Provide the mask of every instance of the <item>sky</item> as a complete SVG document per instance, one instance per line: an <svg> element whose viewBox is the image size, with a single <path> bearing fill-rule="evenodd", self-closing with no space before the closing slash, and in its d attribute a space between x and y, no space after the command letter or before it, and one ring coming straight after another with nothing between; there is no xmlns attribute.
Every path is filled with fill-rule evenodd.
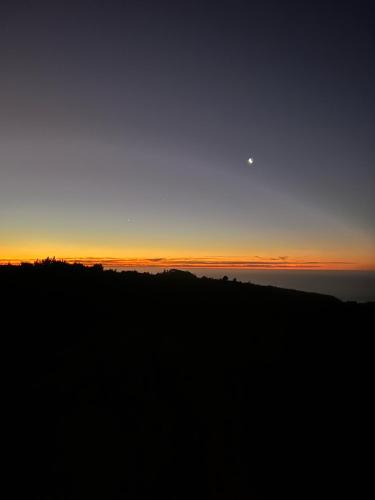
<svg viewBox="0 0 375 500"><path fill-rule="evenodd" d="M53 257L107 264L216 267L271 268L375 269L375 225L374 221L375 155L374 124L375 100L375 4L371 1L182 1L16 1L1 0L0 7L0 262ZM246 162L250 156L256 161L251 166Z"/></svg>

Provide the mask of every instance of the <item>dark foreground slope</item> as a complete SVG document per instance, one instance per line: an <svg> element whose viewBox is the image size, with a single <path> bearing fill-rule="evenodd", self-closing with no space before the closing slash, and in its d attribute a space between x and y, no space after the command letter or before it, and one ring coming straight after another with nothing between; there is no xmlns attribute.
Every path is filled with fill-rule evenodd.
<svg viewBox="0 0 375 500"><path fill-rule="evenodd" d="M366 371L371 360L369 323L374 320L374 304L343 303L332 297L220 280L199 279L188 273L173 270L156 276L131 272L119 273L52 262L35 265L0 267L0 279L3 339L7 341L5 356L11 364L7 373L17 404L19 480L26 485L31 499L167 499L335 498L345 492L358 495L367 471L361 444L367 441L366 403L370 398Z"/></svg>

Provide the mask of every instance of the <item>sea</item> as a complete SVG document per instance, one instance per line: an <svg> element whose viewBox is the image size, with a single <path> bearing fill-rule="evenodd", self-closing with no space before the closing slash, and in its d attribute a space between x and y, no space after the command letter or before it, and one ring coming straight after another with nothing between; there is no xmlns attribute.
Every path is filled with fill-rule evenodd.
<svg viewBox="0 0 375 500"><path fill-rule="evenodd" d="M193 268L186 269L180 268L183 270L187 270L199 277L205 276L219 279L226 276L230 279L236 279L242 282L250 282L255 284L276 286L278 287L325 294L334 296L344 301L351 301L364 302L375 301L375 271L344 271L310 270L249 270L227 269ZM141 272L158 273L164 269L151 267L133 268L128 267L124 268L118 267L118 271L135 270Z"/></svg>

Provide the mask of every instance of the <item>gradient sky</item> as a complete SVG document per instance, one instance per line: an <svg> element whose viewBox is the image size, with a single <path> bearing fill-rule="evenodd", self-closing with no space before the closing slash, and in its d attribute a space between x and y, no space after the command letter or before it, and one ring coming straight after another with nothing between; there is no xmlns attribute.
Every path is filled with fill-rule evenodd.
<svg viewBox="0 0 375 500"><path fill-rule="evenodd" d="M0 260L33 259L49 256L135 262L185 263L256 266L275 264L300 267L375 268L374 175L375 159L374 121L375 109L375 5L373 1L191 1L187 2L139 1L1 1L0 6ZM250 155L256 159L252 168L245 162Z"/></svg>

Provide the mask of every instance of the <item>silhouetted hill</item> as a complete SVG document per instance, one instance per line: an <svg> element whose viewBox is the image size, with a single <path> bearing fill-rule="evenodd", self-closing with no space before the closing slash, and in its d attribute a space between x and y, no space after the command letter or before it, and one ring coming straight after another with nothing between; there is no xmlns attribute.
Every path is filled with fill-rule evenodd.
<svg viewBox="0 0 375 500"><path fill-rule="evenodd" d="M367 439L366 402L370 397L367 370L371 364L370 326L374 321L374 304L344 303L334 297L230 281L199 278L188 272L173 270L154 275L145 273L104 271L101 266L87 267L48 260L39 263L0 267L2 326L9 376L19 408L17 412L23 478L33 499L152 499L160 496L165 499L247 499L336 497L344 492L358 495L361 482L357 467L361 454L358 443Z"/></svg>

